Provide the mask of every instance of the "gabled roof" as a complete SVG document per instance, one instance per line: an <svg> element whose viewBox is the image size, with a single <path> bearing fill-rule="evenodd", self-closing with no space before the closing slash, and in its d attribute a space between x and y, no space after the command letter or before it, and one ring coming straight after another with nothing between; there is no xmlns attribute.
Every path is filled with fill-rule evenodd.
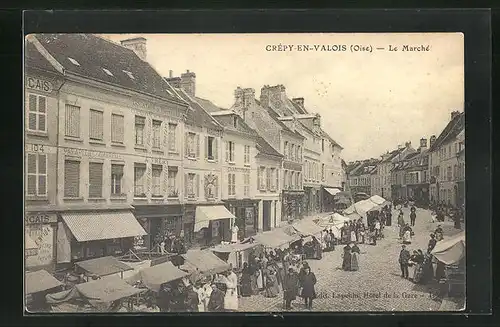
<svg viewBox="0 0 500 327"><path fill-rule="evenodd" d="M26 41L24 51L24 61L25 67L35 68L47 71L52 73L61 74L54 67L38 50L33 43Z"/></svg>
<svg viewBox="0 0 500 327"><path fill-rule="evenodd" d="M446 143L450 140L456 137L465 127L465 116L464 112L461 112L450 121L436 140L430 148L429 151L434 151L442 145Z"/></svg>
<svg viewBox="0 0 500 327"><path fill-rule="evenodd" d="M284 156L281 154L270 145L265 139L260 136L258 136L257 141L257 150L262 153L265 154L282 158Z"/></svg>
<svg viewBox="0 0 500 327"><path fill-rule="evenodd" d="M327 132L322 129L321 128L322 136L326 138L335 146L337 146L341 148L342 149L344 148L339 144L332 138L331 137Z"/></svg>
<svg viewBox="0 0 500 327"><path fill-rule="evenodd" d="M180 89L176 89L177 93L181 98L181 99L185 101L190 105L190 109L187 110L186 115L186 123L190 123L194 125L218 130L222 130L222 126L208 113L204 109L200 104L191 97L183 90L179 88Z"/></svg>
<svg viewBox="0 0 500 327"><path fill-rule="evenodd" d="M371 174L372 172L376 170L379 160L370 160L370 159L362 162L353 170L351 171L350 175L353 176L358 176L367 174Z"/></svg>
<svg viewBox="0 0 500 327"><path fill-rule="evenodd" d="M54 59L68 72L121 87L166 99L173 100L177 99L171 88L154 68L146 62L142 60L131 50L115 43L92 34L36 34L35 37Z"/></svg>
<svg viewBox="0 0 500 327"><path fill-rule="evenodd" d="M218 115L213 117L220 125L224 127L225 130L240 132L248 134L254 136L258 136L257 132L246 124L246 122L238 115L234 111L227 110L229 114L225 115ZM235 116L237 120L237 127L233 126Z"/></svg>
<svg viewBox="0 0 500 327"><path fill-rule="evenodd" d="M222 108L216 105L212 102L209 100L198 97L194 97L197 102L209 113L210 113L222 110L227 110L226 108Z"/></svg>
<svg viewBox="0 0 500 327"><path fill-rule="evenodd" d="M308 114L308 113L304 106L301 105L292 100L289 100L296 111L300 114Z"/></svg>
<svg viewBox="0 0 500 327"><path fill-rule="evenodd" d="M281 128L291 133L294 133L294 131L293 131L281 121L279 120L279 116L272 108L264 106L256 99L257 100L255 100L258 105L266 110L271 117L272 118L279 124ZM304 137L300 135L301 134L298 134L302 137Z"/></svg>

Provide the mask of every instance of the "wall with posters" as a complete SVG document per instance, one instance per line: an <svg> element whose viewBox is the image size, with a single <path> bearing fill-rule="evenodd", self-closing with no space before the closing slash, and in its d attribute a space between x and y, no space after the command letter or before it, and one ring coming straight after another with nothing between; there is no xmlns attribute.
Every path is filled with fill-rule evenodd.
<svg viewBox="0 0 500 327"><path fill-rule="evenodd" d="M57 218L56 214L36 213L27 213L25 220L25 226L27 234L34 240L38 247L38 253L32 256L26 257L26 266L27 268L53 265L55 261L55 243Z"/></svg>

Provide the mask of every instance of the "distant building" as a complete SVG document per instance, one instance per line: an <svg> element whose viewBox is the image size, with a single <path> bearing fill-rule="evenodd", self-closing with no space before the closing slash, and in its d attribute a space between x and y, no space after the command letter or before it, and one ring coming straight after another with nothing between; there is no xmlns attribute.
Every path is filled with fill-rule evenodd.
<svg viewBox="0 0 500 327"><path fill-rule="evenodd" d="M430 198L431 202L455 206L463 205L465 201L464 178L462 173L465 169L464 155L465 142L465 116L464 112L454 111L451 114L451 118L447 125L437 138L431 137L429 150L430 182Z"/></svg>
<svg viewBox="0 0 500 327"><path fill-rule="evenodd" d="M371 194L371 189L372 173L376 170L379 160L371 158L363 161L355 168L349 173L350 190L353 197L358 193L366 193L369 197Z"/></svg>

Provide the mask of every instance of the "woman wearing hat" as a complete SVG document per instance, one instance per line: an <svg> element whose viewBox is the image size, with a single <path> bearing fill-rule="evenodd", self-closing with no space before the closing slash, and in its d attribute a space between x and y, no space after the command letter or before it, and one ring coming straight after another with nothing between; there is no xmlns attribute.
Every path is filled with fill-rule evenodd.
<svg viewBox="0 0 500 327"><path fill-rule="evenodd" d="M279 291L276 273L275 268L269 267L266 282L265 297L272 298L276 297L278 295Z"/></svg>

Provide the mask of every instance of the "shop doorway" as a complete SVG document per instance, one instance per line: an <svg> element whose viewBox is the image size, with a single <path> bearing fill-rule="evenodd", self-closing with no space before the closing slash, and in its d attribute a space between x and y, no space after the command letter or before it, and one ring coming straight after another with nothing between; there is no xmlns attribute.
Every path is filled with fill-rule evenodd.
<svg viewBox="0 0 500 327"><path fill-rule="evenodd" d="M266 231L272 230L271 229L271 201L263 201L263 230Z"/></svg>

